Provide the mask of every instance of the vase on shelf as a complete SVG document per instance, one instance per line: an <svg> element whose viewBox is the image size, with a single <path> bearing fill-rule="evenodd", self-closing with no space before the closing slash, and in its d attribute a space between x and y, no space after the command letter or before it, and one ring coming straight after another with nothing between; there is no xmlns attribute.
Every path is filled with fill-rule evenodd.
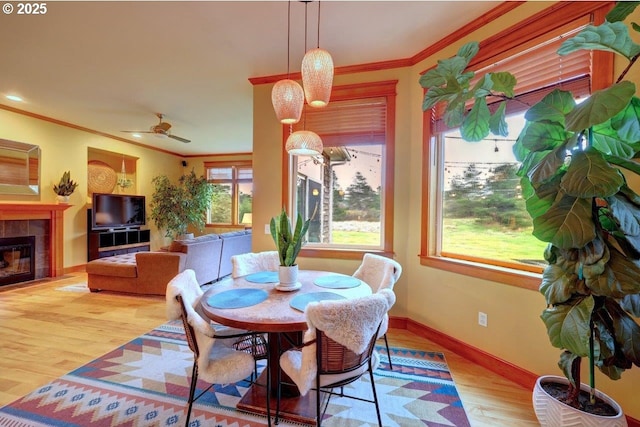
<svg viewBox="0 0 640 427"><path fill-rule="evenodd" d="M57 203L60 204L68 204L69 202L69 196L67 195L57 195Z"/></svg>

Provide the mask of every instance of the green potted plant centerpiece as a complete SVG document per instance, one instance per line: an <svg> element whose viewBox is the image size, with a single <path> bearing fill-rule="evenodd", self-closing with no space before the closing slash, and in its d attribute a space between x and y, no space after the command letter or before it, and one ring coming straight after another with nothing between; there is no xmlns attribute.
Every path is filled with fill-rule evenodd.
<svg viewBox="0 0 640 427"><path fill-rule="evenodd" d="M166 230L165 236L176 239L184 239L190 224L201 231L204 227L206 222L206 213L213 195L213 187L204 176L197 177L193 168L190 173L180 177L177 183L172 183L166 175L157 176L153 178L154 190L150 207L150 217L158 229Z"/></svg>
<svg viewBox="0 0 640 427"><path fill-rule="evenodd" d="M65 171L62 176L58 184L53 186L53 191L58 195L58 200L64 203L68 203L69 197L75 190L79 184L70 179L70 171Z"/></svg>
<svg viewBox="0 0 640 427"><path fill-rule="evenodd" d="M279 273L279 282L276 286L276 289L290 291L299 289L302 285L297 281L298 271L298 266L296 262L297 257L301 249L304 239L309 227L310 220L303 221L301 214L299 212L296 219L295 229L292 228L292 223L284 208L283 208L279 216L272 218L270 222L270 232L275 244L279 257L280 262Z"/></svg>
<svg viewBox="0 0 640 427"><path fill-rule="evenodd" d="M626 369L640 365L640 327L637 322L640 312L640 195L631 187L640 183L640 103L634 83L624 78L640 56L640 46L631 39L628 26L622 22L637 6L638 2L619 2L608 14L604 23L598 26L588 25L572 38L565 40L557 52L562 56L581 49L609 51L623 57L628 63L616 81L608 87L594 92L583 103L577 104L571 92L555 89L525 112L526 123L512 150L521 165L518 173L528 212L533 222L533 234L548 245L544 255L547 264L543 271L539 289L547 301L541 316L552 345L562 351L558 364L565 377L545 376L538 379L533 395L534 407L541 425L558 427L565 418L597 417L574 425L626 426L626 419L617 403L595 389L594 371L596 367L609 378L617 380ZM461 47L455 57L439 61L437 66L420 77L420 84L427 90L423 104L424 111L441 102L445 103L449 127L460 127L462 137L469 141L479 141L491 134L506 136L505 108L501 105L492 113L487 106L488 96L502 104L513 95L516 78L509 72L487 73L471 87L474 74L466 69L470 61L479 51L479 43L468 43ZM580 383L581 359L589 360L590 385ZM551 388L564 389L558 398L549 400ZM599 401L612 409L612 413L598 413ZM640 26L632 23L633 31L640 32ZM565 417L566 410L573 413Z"/></svg>

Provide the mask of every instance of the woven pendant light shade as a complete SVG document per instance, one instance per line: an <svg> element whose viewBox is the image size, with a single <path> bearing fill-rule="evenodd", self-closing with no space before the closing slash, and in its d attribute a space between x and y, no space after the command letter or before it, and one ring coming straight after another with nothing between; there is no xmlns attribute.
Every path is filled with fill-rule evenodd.
<svg viewBox="0 0 640 427"><path fill-rule="evenodd" d="M319 48L315 48L308 51L303 58L301 71L305 97L308 104L313 107L324 107L329 103L332 87L334 71L333 59L327 50Z"/></svg>
<svg viewBox="0 0 640 427"><path fill-rule="evenodd" d="M302 87L296 81L289 79L284 79L277 82L272 89L272 103L277 117L280 122L284 124L292 124L297 123L300 119L304 102L304 93Z"/></svg>
<svg viewBox="0 0 640 427"><path fill-rule="evenodd" d="M321 154L323 150L323 146L321 138L314 132L306 130L300 130L292 133L287 139L285 148L288 153L292 155L303 156L312 156Z"/></svg>

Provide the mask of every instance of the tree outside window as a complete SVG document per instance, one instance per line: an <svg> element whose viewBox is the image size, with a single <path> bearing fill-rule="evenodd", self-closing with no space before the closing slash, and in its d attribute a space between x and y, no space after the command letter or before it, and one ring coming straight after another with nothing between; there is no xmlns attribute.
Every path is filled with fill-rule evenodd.
<svg viewBox="0 0 640 427"><path fill-rule="evenodd" d="M252 220L252 200L253 196L252 169L250 162L237 162L237 164L229 164L229 162L206 162L205 166L208 180L212 184L214 189L210 207L207 217L207 224L238 225L251 226Z"/></svg>

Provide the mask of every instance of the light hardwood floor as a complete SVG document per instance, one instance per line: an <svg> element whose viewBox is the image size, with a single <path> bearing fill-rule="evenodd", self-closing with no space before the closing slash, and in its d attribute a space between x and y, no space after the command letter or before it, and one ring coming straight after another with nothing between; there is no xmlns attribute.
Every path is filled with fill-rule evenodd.
<svg viewBox="0 0 640 427"><path fill-rule="evenodd" d="M48 280L22 287L11 286L0 288L0 407L7 404L48 382L96 358L165 322L165 303L162 297L131 296L105 292L97 293L75 292L59 289L86 281L85 273L74 273L55 280ZM531 392L484 369L426 339L401 329L391 329L388 333L389 345L444 353L472 426L501 427L538 426L531 404Z"/></svg>

